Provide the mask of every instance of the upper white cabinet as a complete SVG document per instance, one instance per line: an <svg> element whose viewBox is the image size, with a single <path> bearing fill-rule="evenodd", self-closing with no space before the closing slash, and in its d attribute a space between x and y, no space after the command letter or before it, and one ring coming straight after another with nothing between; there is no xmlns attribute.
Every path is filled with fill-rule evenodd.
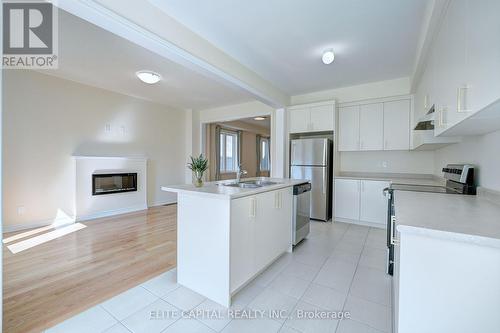
<svg viewBox="0 0 500 333"><path fill-rule="evenodd" d="M359 150L365 151L376 150L383 150L384 118L384 107L383 103L375 103L371 104L360 105L360 114L359 137Z"/></svg>
<svg viewBox="0 0 500 333"><path fill-rule="evenodd" d="M292 133L317 132L326 131L333 131L335 127L335 106L334 102L328 102L326 103L316 103L307 105L295 106L289 108L289 132Z"/></svg>
<svg viewBox="0 0 500 333"><path fill-rule="evenodd" d="M410 129L411 97L400 99L384 99L383 101L358 105L352 103L339 107L339 151L369 151L392 150L410 150Z"/></svg>
<svg viewBox="0 0 500 333"><path fill-rule="evenodd" d="M359 150L359 127L360 123L359 114L360 107L357 105L354 106L342 107L339 108L339 120L338 151L354 151Z"/></svg>
<svg viewBox="0 0 500 333"><path fill-rule="evenodd" d="M384 132L383 136L384 138L384 150L408 150L410 146L410 100L397 100L399 101L384 102L384 126L383 124Z"/></svg>
<svg viewBox="0 0 500 333"><path fill-rule="evenodd" d="M308 132L309 130L310 117L310 113L308 108L299 108L295 109L289 109L289 115L290 133L299 133Z"/></svg>
<svg viewBox="0 0 500 333"><path fill-rule="evenodd" d="M436 115L434 135L439 136L455 136L483 134L500 129L500 70L500 45L499 41L500 21L497 14L500 10L500 1L490 0L481 1L465 0L450 1L441 19L442 23L432 36L433 40L421 78L417 86L416 97L417 115L422 115L430 106L435 105ZM427 98L427 107L424 105Z"/></svg>

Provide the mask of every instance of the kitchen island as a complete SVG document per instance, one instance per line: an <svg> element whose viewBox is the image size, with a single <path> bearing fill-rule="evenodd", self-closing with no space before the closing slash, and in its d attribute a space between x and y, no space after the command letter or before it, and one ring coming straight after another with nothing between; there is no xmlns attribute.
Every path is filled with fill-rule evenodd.
<svg viewBox="0 0 500 333"><path fill-rule="evenodd" d="M177 229L177 275L178 283L226 307L230 306L232 296L285 252L292 250L292 230L293 186L309 181L275 178L256 178L242 180L242 187L233 181L210 182L199 188L192 185L166 186L162 187L163 191L176 192L178 196Z"/></svg>
<svg viewBox="0 0 500 333"><path fill-rule="evenodd" d="M443 194L406 191L395 191L394 197L396 234L393 241L395 245L393 286L394 332L415 333L422 332L498 332L500 325L500 246L500 193L478 188L478 195Z"/></svg>

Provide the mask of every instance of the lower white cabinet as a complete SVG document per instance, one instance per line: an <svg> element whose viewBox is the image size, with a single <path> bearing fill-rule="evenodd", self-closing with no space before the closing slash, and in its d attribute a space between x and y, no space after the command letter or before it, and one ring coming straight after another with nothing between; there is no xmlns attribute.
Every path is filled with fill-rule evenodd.
<svg viewBox="0 0 500 333"><path fill-rule="evenodd" d="M347 222L365 224L382 227L386 227L387 215L387 200L383 193L383 189L390 186L389 182L385 181L362 180L356 179L335 179L335 219L342 222Z"/></svg>
<svg viewBox="0 0 500 333"><path fill-rule="evenodd" d="M284 189L261 193L257 195L231 200L231 241L230 276L231 292L237 290L256 274L267 266L280 255L289 249L291 240L293 192L291 187Z"/></svg>
<svg viewBox="0 0 500 333"><path fill-rule="evenodd" d="M389 186L389 182L379 181L371 181L361 180L360 183L361 188L360 197L360 215L359 220L379 224L381 223L385 225L387 216L387 210L388 204L387 200L382 191Z"/></svg>
<svg viewBox="0 0 500 333"><path fill-rule="evenodd" d="M359 191L360 181L353 179L335 179L335 217L353 220L359 220L359 215L360 201L359 197L360 193Z"/></svg>

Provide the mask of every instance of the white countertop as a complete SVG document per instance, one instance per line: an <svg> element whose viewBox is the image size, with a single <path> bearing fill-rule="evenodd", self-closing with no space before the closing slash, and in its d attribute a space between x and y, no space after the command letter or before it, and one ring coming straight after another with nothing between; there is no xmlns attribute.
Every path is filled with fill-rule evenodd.
<svg viewBox="0 0 500 333"><path fill-rule="evenodd" d="M478 244L488 246L500 247L500 205L479 196L403 191L395 191L395 209L397 230L401 232L415 233L435 237Z"/></svg>
<svg viewBox="0 0 500 333"><path fill-rule="evenodd" d="M307 180L298 180L285 178L256 177L258 178L241 178L242 182L255 179L276 182L277 184L259 187L257 188L244 188L225 186L221 184L226 183L230 183L236 180L228 180L212 182L205 182L202 187L196 187L191 184L167 186L160 187L163 191L179 193L186 193L203 196L214 197L224 199L233 199L253 195L259 193L271 191L292 186L303 183L310 182Z"/></svg>
<svg viewBox="0 0 500 333"><path fill-rule="evenodd" d="M422 174L412 174L390 173L371 173L349 172L343 172L338 175L334 177L337 179L354 179L367 180L382 181L386 181L390 182L394 184L405 184L412 185L416 184L423 185L429 185L438 186L443 184L444 180L437 178L432 175Z"/></svg>

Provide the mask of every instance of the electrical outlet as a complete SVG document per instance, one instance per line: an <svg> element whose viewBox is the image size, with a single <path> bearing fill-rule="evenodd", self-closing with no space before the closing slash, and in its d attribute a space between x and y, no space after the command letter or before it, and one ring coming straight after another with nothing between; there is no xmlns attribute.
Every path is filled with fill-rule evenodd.
<svg viewBox="0 0 500 333"><path fill-rule="evenodd" d="M17 214L20 216L24 215L26 211L26 210L25 206L18 206L17 209Z"/></svg>
<svg viewBox="0 0 500 333"><path fill-rule="evenodd" d="M382 164L382 168L387 168L388 166L388 165L387 161L382 161L381 166Z"/></svg>

